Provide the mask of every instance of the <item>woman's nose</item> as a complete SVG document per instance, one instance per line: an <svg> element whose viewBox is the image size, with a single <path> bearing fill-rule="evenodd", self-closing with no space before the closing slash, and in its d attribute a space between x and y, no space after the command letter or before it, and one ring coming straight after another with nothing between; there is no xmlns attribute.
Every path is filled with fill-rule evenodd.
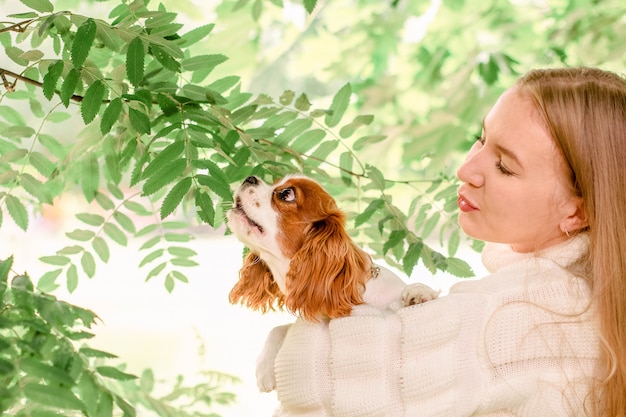
<svg viewBox="0 0 626 417"><path fill-rule="evenodd" d="M468 154L467 158L463 163L457 170L457 176L462 182L466 183L475 187L481 187L484 183L484 176L481 169L480 160L480 152Z"/></svg>

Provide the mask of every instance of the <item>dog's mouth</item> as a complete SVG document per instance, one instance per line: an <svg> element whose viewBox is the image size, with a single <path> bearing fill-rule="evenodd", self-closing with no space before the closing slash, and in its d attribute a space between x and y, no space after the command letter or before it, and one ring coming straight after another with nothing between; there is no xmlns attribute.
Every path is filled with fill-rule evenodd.
<svg viewBox="0 0 626 417"><path fill-rule="evenodd" d="M241 200L241 198L237 197L235 202L236 202L235 206L233 209L234 212L238 214L245 219L248 224L252 227L258 229L260 233L263 233L264 231L263 227L252 219L248 215L243 207Z"/></svg>

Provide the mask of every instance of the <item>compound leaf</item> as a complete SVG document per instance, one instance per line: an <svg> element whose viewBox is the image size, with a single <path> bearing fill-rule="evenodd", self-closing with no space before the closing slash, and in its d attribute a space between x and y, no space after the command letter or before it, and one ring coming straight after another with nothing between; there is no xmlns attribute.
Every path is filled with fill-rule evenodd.
<svg viewBox="0 0 626 417"><path fill-rule="evenodd" d="M71 50L71 58L75 68L81 68L87 57L95 39L97 26L93 19L90 18L81 24L77 30L75 38L74 38Z"/></svg>
<svg viewBox="0 0 626 417"><path fill-rule="evenodd" d="M160 212L161 219L163 219L173 212L180 203L185 195L189 190L191 186L192 181L191 177L186 177L177 183L170 191L165 198L162 204Z"/></svg>
<svg viewBox="0 0 626 417"><path fill-rule="evenodd" d="M145 48L144 43L140 37L136 37L129 43L126 58L126 70L128 79L133 86L137 87L142 80L144 75Z"/></svg>
<svg viewBox="0 0 626 417"><path fill-rule="evenodd" d="M94 119L103 103L103 100L106 92L106 88L103 82L97 79L87 90L83 99L81 106L81 115L85 124L89 123Z"/></svg>

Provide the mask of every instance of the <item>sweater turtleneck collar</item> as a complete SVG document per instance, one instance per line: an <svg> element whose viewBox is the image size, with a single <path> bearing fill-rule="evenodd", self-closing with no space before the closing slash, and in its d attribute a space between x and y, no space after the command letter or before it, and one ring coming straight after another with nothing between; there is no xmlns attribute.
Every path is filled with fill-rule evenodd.
<svg viewBox="0 0 626 417"><path fill-rule="evenodd" d="M532 252L522 253L513 251L509 244L490 243L486 243L482 253L482 262L490 273L494 273L504 267L522 261L535 258L545 258L550 259L560 266L565 268L579 259L589 247L589 237L587 233L581 233L561 243L548 247L536 252Z"/></svg>

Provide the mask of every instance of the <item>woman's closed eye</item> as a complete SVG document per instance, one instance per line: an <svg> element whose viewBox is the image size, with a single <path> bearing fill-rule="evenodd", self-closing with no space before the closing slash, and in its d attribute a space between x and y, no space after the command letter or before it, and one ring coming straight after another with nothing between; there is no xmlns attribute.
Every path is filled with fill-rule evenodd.
<svg viewBox="0 0 626 417"><path fill-rule="evenodd" d="M507 176L511 176L515 175L515 173L505 167L500 158L495 164L496 168L503 174ZM486 138L482 135L476 135L475 138L477 143L479 143L483 147L486 143Z"/></svg>
<svg viewBox="0 0 626 417"><path fill-rule="evenodd" d="M503 165L501 160L498 160L495 165L496 165L496 168L503 174L507 176L511 176L515 174L513 172L509 170Z"/></svg>

